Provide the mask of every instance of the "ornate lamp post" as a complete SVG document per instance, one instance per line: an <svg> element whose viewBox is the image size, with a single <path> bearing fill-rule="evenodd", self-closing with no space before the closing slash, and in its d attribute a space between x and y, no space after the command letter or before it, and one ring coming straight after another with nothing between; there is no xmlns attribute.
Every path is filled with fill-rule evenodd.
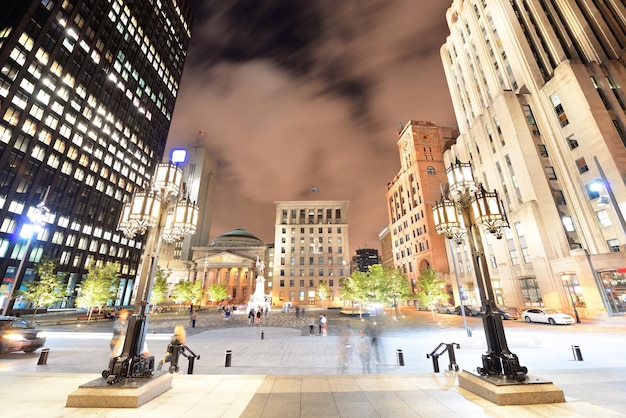
<svg viewBox="0 0 626 418"><path fill-rule="evenodd" d="M581 321L577 310L576 303L573 296L572 292L573 280L571 280L571 276L566 274L561 276L562 279L564 283L564 286L567 287L568 292L570 299L574 312L576 320L577 323L581 323Z"/></svg>
<svg viewBox="0 0 626 418"><path fill-rule="evenodd" d="M41 203L40 203L35 207L31 207L27 214L28 220L22 227L20 233L20 237L26 239L26 247L22 258L16 271L13 284L11 285L6 298L6 303L3 308L2 315L7 315L8 311L13 308L15 300L14 299L14 295L15 289L20 289L23 278L22 276L25 263L29 256L30 247L33 239L41 230L47 221L51 213L49 209L45 206L45 202L47 195L47 191Z"/></svg>
<svg viewBox="0 0 626 418"><path fill-rule="evenodd" d="M198 207L185 196L182 170L175 164L162 163L158 165L150 188L134 194L129 202L124 204L118 227L129 239L150 229L139 272L139 280L135 287L135 298L133 314L130 318L122 352L119 356L112 358L108 369L104 370L102 374L110 384L129 378L139 378L152 376L153 366L143 355L143 350L149 317L147 309L158 262L158 257L162 240L169 242L178 241L195 232L198 218Z"/></svg>
<svg viewBox="0 0 626 418"><path fill-rule="evenodd" d="M508 349L501 316L496 310L494 293L478 226L482 226L500 240L504 228L509 226L501 201L496 191L487 192L481 184L477 185L473 177L471 163L462 163L458 160L446 170L449 186L448 192L433 207L436 232L461 244L464 234L468 235L481 302L481 315L487 342L487 353L482 356L482 366L476 369L481 376L492 376L503 375L508 379L522 381L526 380L527 368L520 366L518 357Z"/></svg>

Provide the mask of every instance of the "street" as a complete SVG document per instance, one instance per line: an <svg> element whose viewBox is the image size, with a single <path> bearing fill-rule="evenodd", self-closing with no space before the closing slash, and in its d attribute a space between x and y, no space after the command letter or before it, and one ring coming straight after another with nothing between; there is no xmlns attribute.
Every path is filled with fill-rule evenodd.
<svg viewBox="0 0 626 418"><path fill-rule="evenodd" d="M187 345L202 358L195 361L194 374L296 374L302 371L324 374L362 373L361 363L356 349L344 351L347 344L355 348L360 344L359 329L369 332L374 327L380 331L379 362L372 359L372 373L433 373L433 360L425 357L441 343L455 343L461 346L454 351L459 368L474 371L479 365L486 346L480 318L467 317L472 336L463 328L462 317L435 313L435 323L430 312L420 312L405 308L400 319L396 321L391 313L363 319L347 317L334 310L311 310L297 318L294 313L270 312L260 326L248 325L245 315L236 315L224 320L217 311L201 311L195 328L190 328L187 311L151 316L148 330L147 345L157 361L164 355L173 327L182 322L188 329ZM529 370L529 375L540 375L542 371L572 369L626 367L624 323L612 325L595 322L563 326L525 323L521 321L504 321L509 348ZM40 371L66 373L100 373L108 364L112 323L106 321L77 326L73 324L45 326L49 355L45 366L37 365L40 353L12 353L0 356L0 371ZM320 313L327 314L329 326L328 337L308 337L307 318L311 315L317 318ZM448 368L448 354L444 353L438 360L441 372ZM232 350L232 367L224 367L225 350ZM574 345L579 347L584 361L575 361L572 349ZM353 358L348 366L338 363L346 354ZM398 366L398 350L402 350L404 366ZM187 361L181 357L181 371L187 372Z"/></svg>

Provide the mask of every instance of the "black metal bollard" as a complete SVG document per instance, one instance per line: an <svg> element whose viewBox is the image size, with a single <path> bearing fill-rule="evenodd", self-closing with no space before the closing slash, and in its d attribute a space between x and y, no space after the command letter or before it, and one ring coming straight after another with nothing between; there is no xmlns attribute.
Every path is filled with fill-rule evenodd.
<svg viewBox="0 0 626 418"><path fill-rule="evenodd" d="M402 366L406 365L404 363L403 351L401 349L397 349L396 351L397 355L397 364L398 366Z"/></svg>
<svg viewBox="0 0 626 418"><path fill-rule="evenodd" d="M575 361L583 361L583 359L581 351L578 345L571 345Z"/></svg>
<svg viewBox="0 0 626 418"><path fill-rule="evenodd" d="M193 374L194 363L195 361L195 356L190 356L188 359L188 368L187 373L189 374Z"/></svg>
<svg viewBox="0 0 626 418"><path fill-rule="evenodd" d="M261 340L264 340L264 330L261 330Z"/></svg>
<svg viewBox="0 0 626 418"><path fill-rule="evenodd" d="M230 350L226 350L225 355L225 367L231 367L231 363L232 351Z"/></svg>
<svg viewBox="0 0 626 418"><path fill-rule="evenodd" d="M49 352L49 349L47 348L43 348L45 349L42 349L39 357L37 365L46 365Z"/></svg>

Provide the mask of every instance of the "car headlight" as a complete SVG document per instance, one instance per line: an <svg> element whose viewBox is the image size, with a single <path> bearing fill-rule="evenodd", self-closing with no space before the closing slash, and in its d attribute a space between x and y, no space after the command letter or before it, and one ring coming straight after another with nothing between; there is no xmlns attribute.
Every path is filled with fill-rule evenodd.
<svg viewBox="0 0 626 418"><path fill-rule="evenodd" d="M45 338L47 335L45 331L38 331L37 334L37 338Z"/></svg>
<svg viewBox="0 0 626 418"><path fill-rule="evenodd" d="M11 333L7 334L4 334L2 338L13 341L20 341L24 340L23 336L20 334Z"/></svg>

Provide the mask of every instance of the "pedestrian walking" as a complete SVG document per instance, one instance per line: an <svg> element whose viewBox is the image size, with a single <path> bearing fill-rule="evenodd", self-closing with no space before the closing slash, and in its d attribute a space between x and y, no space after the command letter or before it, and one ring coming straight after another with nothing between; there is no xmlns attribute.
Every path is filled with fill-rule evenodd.
<svg viewBox="0 0 626 418"><path fill-rule="evenodd" d="M369 337L365 333L362 329L360 335L358 349L360 359L363 373L371 373L371 369L370 365L371 361L371 341Z"/></svg>
<svg viewBox="0 0 626 418"><path fill-rule="evenodd" d="M252 325L253 322L255 317L255 313L254 309L250 309L248 316L248 321L249 325Z"/></svg>
<svg viewBox="0 0 626 418"><path fill-rule="evenodd" d="M315 318L312 316L310 316L308 321L309 329L309 334L310 336L314 336L315 324Z"/></svg>
<svg viewBox="0 0 626 418"><path fill-rule="evenodd" d="M113 334L110 342L111 356L116 357L121 354L128 326L128 321L127 321L130 311L124 309L119 312L118 317L115 322L113 326Z"/></svg>
<svg viewBox="0 0 626 418"><path fill-rule="evenodd" d="M322 320L323 314L320 314L318 318L318 334L321 335L322 333Z"/></svg>
<svg viewBox="0 0 626 418"><path fill-rule="evenodd" d="M192 328L195 328L196 324L196 321L198 316L197 311L193 310L191 316L191 324Z"/></svg>
<svg viewBox="0 0 626 418"><path fill-rule="evenodd" d="M321 321L322 329L322 336L327 336L327 319L325 315L322 315Z"/></svg>
<svg viewBox="0 0 626 418"><path fill-rule="evenodd" d="M261 312L259 309L256 313L256 325L260 325L261 321Z"/></svg>

